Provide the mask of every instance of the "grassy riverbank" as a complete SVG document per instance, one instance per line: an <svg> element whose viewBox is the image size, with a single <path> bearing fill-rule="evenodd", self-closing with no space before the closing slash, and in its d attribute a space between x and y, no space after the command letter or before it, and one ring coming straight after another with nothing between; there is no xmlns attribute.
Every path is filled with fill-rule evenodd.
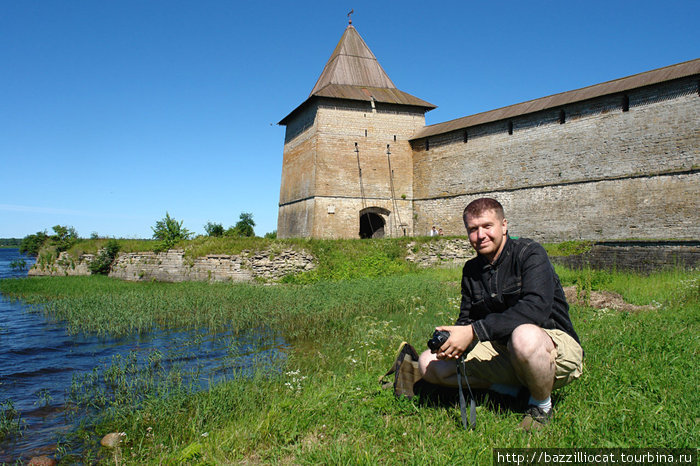
<svg viewBox="0 0 700 466"><path fill-rule="evenodd" d="M530 437L514 429L521 416L517 405L489 395L480 395L477 430L469 432L462 431L457 405L424 397L411 400L395 399L390 391L380 390L377 378L387 370L402 339L422 348L435 325L451 323L457 315L459 270L432 270L379 277L276 286L187 283L127 283L100 277L42 278L0 281L0 291L35 302L51 301L46 312L68 321L73 330L116 334L148 330L155 327L194 327L247 329L264 325L282 334L292 347L281 371L258 371L254 376L219 384L207 392L176 394L168 398L146 397L138 410L115 403L95 431L81 434L88 445L95 445L100 435L113 431L127 432L120 454L123 462L138 464L180 463L205 464L239 463L326 464L491 464L492 447L698 447L700 400L697 389L700 324L700 272L668 272L642 276L630 274L557 269L565 285L620 292L627 301L641 305L652 304L653 310L628 313L573 305L571 315L587 354L583 379L555 393L556 415L549 429ZM114 462L110 454L96 453L106 462Z"/></svg>

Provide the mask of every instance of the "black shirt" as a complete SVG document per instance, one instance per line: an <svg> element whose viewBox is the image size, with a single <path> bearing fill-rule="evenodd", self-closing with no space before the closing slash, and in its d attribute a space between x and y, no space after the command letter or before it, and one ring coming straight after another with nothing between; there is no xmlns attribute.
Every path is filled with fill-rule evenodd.
<svg viewBox="0 0 700 466"><path fill-rule="evenodd" d="M528 323L533 324L545 329L558 329L564 331L580 343L569 316L568 307L560 281L543 247L535 241L528 239L513 239L506 236L506 243L497 260L492 264L480 255L466 262L462 277L462 297L459 316L456 325L465 325L472 324L474 332L480 341L500 340L505 342L517 326Z"/></svg>

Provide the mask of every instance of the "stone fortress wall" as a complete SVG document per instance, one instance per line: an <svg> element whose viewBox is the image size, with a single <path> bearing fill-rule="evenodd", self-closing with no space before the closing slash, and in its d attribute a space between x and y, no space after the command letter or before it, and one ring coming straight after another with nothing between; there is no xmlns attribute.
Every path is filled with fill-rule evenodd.
<svg viewBox="0 0 700 466"><path fill-rule="evenodd" d="M699 82L696 76L627 91L629 109L622 110L622 95L610 95L566 106L420 139L413 141L415 231L426 231L434 224L441 226L447 235L465 234L460 214L469 201L484 196L496 197L505 207L512 234L546 241L620 239L698 239L700 235L700 109Z"/></svg>
<svg viewBox="0 0 700 466"><path fill-rule="evenodd" d="M433 225L442 228L446 235L464 235L461 213L470 200L485 196L495 197L505 206L512 234L544 241L647 239L700 239L700 60L694 60L434 125L424 126L424 114L435 106L397 90L353 27L349 25L307 100L280 122L286 129L278 224L278 237L358 238L367 212L374 211L386 225L384 236L426 235ZM391 170L385 153L390 143Z"/></svg>

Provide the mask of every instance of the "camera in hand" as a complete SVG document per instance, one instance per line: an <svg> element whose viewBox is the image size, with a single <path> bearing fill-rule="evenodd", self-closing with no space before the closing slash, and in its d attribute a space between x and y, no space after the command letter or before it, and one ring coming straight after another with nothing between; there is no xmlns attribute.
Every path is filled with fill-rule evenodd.
<svg viewBox="0 0 700 466"><path fill-rule="evenodd" d="M444 343L446 342L450 335L449 331L441 330L435 330L435 331L431 338L427 343L428 348L433 352L437 352Z"/></svg>

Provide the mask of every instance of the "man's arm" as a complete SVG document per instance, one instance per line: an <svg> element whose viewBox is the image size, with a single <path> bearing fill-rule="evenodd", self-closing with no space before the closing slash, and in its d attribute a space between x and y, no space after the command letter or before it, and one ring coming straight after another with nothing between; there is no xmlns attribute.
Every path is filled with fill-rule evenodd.
<svg viewBox="0 0 700 466"><path fill-rule="evenodd" d="M461 294L460 313L454 326L441 326L436 328L436 330L445 330L450 333L450 337L436 353L437 359L457 359L466 349L476 337L470 324L474 321L470 316L472 301L472 292L469 286L469 281L465 278L468 274L469 263L466 263L463 269L461 287Z"/></svg>
<svg viewBox="0 0 700 466"><path fill-rule="evenodd" d="M462 274L461 287L461 294L460 313L456 322L455 325L466 325L471 324L473 320L470 316L471 306L472 301L471 298L472 294L468 285L468 281L465 277L468 272L468 264L465 264Z"/></svg>

